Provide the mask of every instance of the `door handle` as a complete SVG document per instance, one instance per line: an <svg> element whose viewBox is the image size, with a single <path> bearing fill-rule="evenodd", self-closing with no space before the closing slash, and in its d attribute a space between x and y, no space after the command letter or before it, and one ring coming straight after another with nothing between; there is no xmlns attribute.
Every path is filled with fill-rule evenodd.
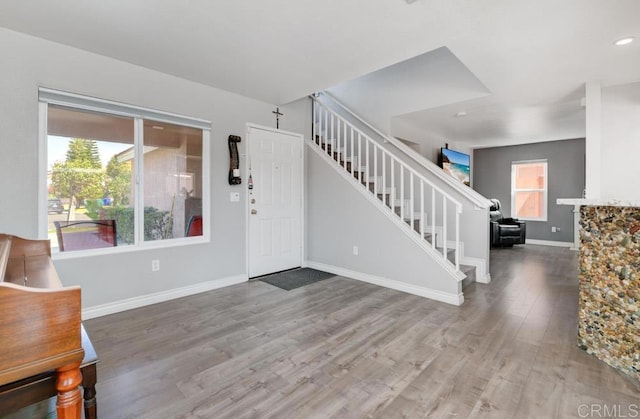
<svg viewBox="0 0 640 419"><path fill-rule="evenodd" d="M257 210L253 209L252 208L251 213L252 215L256 215L257 214Z"/></svg>

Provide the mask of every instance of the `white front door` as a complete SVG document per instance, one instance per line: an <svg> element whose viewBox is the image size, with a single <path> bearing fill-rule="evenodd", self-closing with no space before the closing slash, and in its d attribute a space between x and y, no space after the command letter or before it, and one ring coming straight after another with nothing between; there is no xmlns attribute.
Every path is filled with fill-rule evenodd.
<svg viewBox="0 0 640 419"><path fill-rule="evenodd" d="M303 176L302 156L303 136L269 129L250 126L248 130L248 168L254 188L248 190L249 244L248 261L250 278L302 266L302 194Z"/></svg>

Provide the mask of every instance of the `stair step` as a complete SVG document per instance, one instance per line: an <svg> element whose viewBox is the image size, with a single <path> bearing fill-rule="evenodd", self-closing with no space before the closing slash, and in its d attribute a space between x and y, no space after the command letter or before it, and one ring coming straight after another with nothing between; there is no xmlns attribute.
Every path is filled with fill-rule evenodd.
<svg viewBox="0 0 640 419"><path fill-rule="evenodd" d="M475 266L464 265L460 265L460 269L466 276L466 277L462 282L462 288L463 290L473 283L476 282L476 270Z"/></svg>
<svg viewBox="0 0 640 419"><path fill-rule="evenodd" d="M353 176L357 179L361 180L361 184L362 182L364 186L365 182L366 184L365 173L362 171L357 171L357 170L353 172Z"/></svg>
<svg viewBox="0 0 640 419"><path fill-rule="evenodd" d="M390 206L390 199L391 195L387 193L388 194L384 194L378 193L377 196L379 200L383 201L386 206Z"/></svg>
<svg viewBox="0 0 640 419"><path fill-rule="evenodd" d="M414 221L416 220L420 220L420 212L418 211L414 211L413 213L413 217ZM401 216L401 211L402 207L400 205L396 205L394 208L397 215ZM405 208L404 217L405 221L411 220L410 219L410 212ZM429 221L429 218L427 213L425 211L424 216L425 221ZM396 201L400 201L399 199Z"/></svg>
<svg viewBox="0 0 640 419"><path fill-rule="evenodd" d="M347 168L347 169L350 173L352 165L354 165L354 171L357 171L359 167L358 166L356 162L355 166L350 159L350 158L345 159L341 159L340 161L340 165Z"/></svg>
<svg viewBox="0 0 640 419"><path fill-rule="evenodd" d="M384 192L382 190L382 185L380 182L378 185L377 191L379 195L383 193L386 194L391 194L396 189L390 186L386 186ZM369 182L369 190L374 193L375 182Z"/></svg>
<svg viewBox="0 0 640 419"><path fill-rule="evenodd" d="M455 249L447 249L447 258L451 263L455 263ZM442 247L436 247L436 249L441 255L442 253Z"/></svg>
<svg viewBox="0 0 640 419"><path fill-rule="evenodd" d="M331 153L332 148L331 143L326 140L322 137L316 134L316 144L317 144L337 161L340 157L339 164L344 168L346 164L346 170L351 173L351 165L355 162L356 167L354 168L353 175L356 179L360 180L362 184L366 186L366 178L367 166L357 166L357 156L344 158L337 152Z"/></svg>
<svg viewBox="0 0 640 419"><path fill-rule="evenodd" d="M415 221L419 221L421 216L419 211L414 211L413 214L413 220ZM406 213L408 212L406 210L404 216L405 217L405 221L409 221L411 219L410 214ZM424 213L424 219L427 220L428 220L427 213ZM395 208L399 208L401 207L397 207Z"/></svg>
<svg viewBox="0 0 640 419"><path fill-rule="evenodd" d="M316 135L316 144L323 146L323 147L329 145L329 146L331 145L331 141L326 139L326 138Z"/></svg>
<svg viewBox="0 0 640 419"><path fill-rule="evenodd" d="M430 244L432 244L432 240L434 236L433 234L429 233L425 233L424 235L424 239Z"/></svg>
<svg viewBox="0 0 640 419"><path fill-rule="evenodd" d="M413 228L416 232L420 232L420 220L418 219L414 219L413 222ZM411 225L411 220L407 218L404 219L406 220L404 220L406 224Z"/></svg>

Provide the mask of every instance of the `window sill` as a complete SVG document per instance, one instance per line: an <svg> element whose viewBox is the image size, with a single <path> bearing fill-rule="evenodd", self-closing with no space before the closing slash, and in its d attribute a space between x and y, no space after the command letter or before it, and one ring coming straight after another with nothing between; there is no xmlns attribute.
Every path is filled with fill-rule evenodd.
<svg viewBox="0 0 640 419"><path fill-rule="evenodd" d="M149 242L137 245L118 246L106 248L80 250L65 252L52 253L52 258L54 261L99 256L115 255L118 254L159 249L180 247L210 243L210 238L203 236L198 237L182 238Z"/></svg>

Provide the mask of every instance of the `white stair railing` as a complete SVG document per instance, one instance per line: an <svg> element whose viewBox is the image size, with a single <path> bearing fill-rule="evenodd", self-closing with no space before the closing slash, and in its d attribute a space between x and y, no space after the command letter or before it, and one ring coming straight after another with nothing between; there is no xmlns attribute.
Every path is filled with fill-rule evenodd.
<svg viewBox="0 0 640 419"><path fill-rule="evenodd" d="M456 272L460 272L460 216L463 207L457 200L378 143L369 136L312 96L313 104L313 116L312 133L313 143L333 160L336 166L358 180L360 185L371 193L390 214L402 220L408 234L416 235L429 246L432 252L438 252L444 263L454 268ZM449 211L453 214L454 220L450 224ZM453 260L449 260L449 253L452 249ZM441 232L441 237L437 237L436 231Z"/></svg>
<svg viewBox="0 0 640 419"><path fill-rule="evenodd" d="M453 177L445 174L442 170L416 151L394 137L383 133L362 118L330 93L326 91L317 94L325 97L332 103L336 105L354 118L386 142L390 143L425 169L429 171L443 182L447 184L476 206L482 208L489 208L491 204L489 200L471 188L463 184Z"/></svg>

